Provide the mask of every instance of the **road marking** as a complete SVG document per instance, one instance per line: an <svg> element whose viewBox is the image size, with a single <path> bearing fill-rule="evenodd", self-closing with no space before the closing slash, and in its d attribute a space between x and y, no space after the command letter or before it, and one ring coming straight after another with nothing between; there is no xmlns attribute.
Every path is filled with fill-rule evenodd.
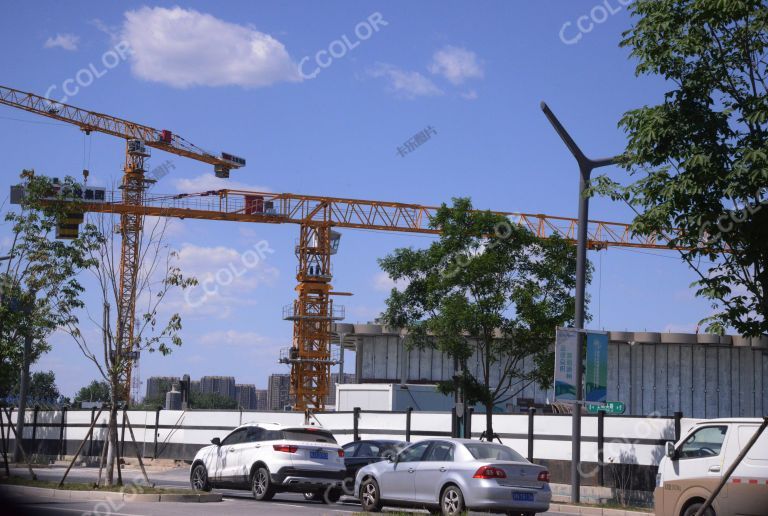
<svg viewBox="0 0 768 516"><path fill-rule="evenodd" d="M57 511L72 512L77 512L83 514L90 514L93 512L88 510L67 508L58 507L46 504L25 504L25 506L32 507L38 507L42 509ZM123 513L113 512L109 512L105 513L113 516L144 516L139 514ZM101 511L99 514L103 514Z"/></svg>

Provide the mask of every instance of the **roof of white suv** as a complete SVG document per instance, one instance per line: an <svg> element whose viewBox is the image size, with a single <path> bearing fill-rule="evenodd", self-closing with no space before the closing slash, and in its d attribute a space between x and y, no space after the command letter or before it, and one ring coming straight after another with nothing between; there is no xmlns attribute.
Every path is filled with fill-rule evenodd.
<svg viewBox="0 0 768 516"><path fill-rule="evenodd" d="M301 429L305 428L310 429L329 431L321 426L313 425L306 425L302 424L292 425L287 425L271 422L259 422L249 421L251 422L246 422L238 426L237 428L244 428L253 426L257 426L269 430Z"/></svg>

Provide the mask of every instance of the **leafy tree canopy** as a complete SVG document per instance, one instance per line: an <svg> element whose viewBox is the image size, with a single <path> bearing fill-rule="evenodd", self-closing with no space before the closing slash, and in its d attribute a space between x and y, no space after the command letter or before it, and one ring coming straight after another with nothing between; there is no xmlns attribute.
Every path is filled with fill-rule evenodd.
<svg viewBox="0 0 768 516"><path fill-rule="evenodd" d="M768 7L763 0L635 0L630 8L635 21L621 43L637 61L636 74L663 77L669 89L660 103L626 112L619 125L629 137L622 163L635 181L624 185L602 175L593 182L594 191L627 201L637 212L633 226L638 233L670 235L670 244L687 248L681 256L699 276L695 294L711 300L714 314L702 321L710 332L723 333L729 326L748 336L768 333L768 107L767 84Z"/></svg>

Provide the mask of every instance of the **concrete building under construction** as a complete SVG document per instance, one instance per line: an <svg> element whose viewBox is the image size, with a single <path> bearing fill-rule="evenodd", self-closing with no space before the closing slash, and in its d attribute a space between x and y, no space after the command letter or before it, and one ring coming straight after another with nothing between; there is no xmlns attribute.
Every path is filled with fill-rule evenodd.
<svg viewBox="0 0 768 516"><path fill-rule="evenodd" d="M609 336L608 375L608 400L625 402L627 415L655 415L668 416L680 410L687 417L701 418L762 416L768 409L768 375L768 337L753 339L736 336L722 336L699 334L610 331ZM335 344L343 340L343 349L355 351L355 383L434 383L452 378L454 369L453 360L433 349L407 349L404 333L380 324L334 324ZM532 404L545 405L553 401L554 393L537 385L528 385L503 409L508 412L517 412ZM479 371L480 365L476 357L470 360L469 367ZM499 368L491 371L491 379L498 381ZM529 360L523 367L534 367Z"/></svg>

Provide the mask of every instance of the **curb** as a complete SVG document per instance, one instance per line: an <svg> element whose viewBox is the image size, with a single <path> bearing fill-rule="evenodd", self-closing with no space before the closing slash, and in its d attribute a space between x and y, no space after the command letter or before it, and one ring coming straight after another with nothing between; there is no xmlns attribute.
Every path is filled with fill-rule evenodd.
<svg viewBox="0 0 768 516"><path fill-rule="evenodd" d="M222 494L218 493L162 494L151 494L128 492L85 491L45 488L0 484L0 492L7 495L35 496L61 499L103 501L122 501L127 503L136 502L190 502L195 503L222 502Z"/></svg>
<svg viewBox="0 0 768 516"><path fill-rule="evenodd" d="M549 510L569 514L595 516L647 516L653 514L651 511L647 512L632 510L583 506L578 506L566 504L552 503L551 502Z"/></svg>

